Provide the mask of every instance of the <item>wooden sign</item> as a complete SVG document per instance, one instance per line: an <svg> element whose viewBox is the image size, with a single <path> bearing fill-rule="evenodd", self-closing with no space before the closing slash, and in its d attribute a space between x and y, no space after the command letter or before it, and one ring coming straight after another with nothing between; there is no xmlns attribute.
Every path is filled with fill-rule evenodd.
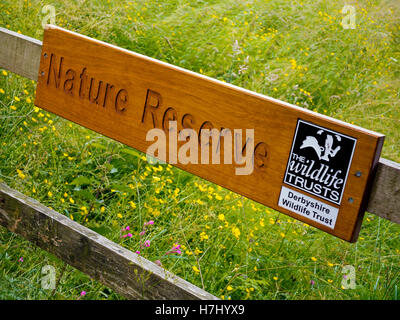
<svg viewBox="0 0 400 320"><path fill-rule="evenodd" d="M200 148L188 150L198 152L198 158L182 163L168 153L166 160L178 167L309 224L347 241L356 241L367 202L371 180L382 148L384 136L223 82L53 26L47 26L45 30L38 80L35 105L146 153L156 140L146 141L147 134L157 127L167 134L166 150L171 151L171 146L183 147L191 138L180 139L173 135L171 123L176 123L176 135L181 134L187 128L198 134L208 129L216 129L220 134L216 147L222 157L230 158L229 149L225 149L226 137L233 137L233 162L212 163L208 155L202 158ZM252 166L250 174L237 173L241 163L237 160L248 152L251 156ZM199 134L200 147L208 146L214 148L213 140L202 140ZM246 129L254 134L249 139Z"/></svg>

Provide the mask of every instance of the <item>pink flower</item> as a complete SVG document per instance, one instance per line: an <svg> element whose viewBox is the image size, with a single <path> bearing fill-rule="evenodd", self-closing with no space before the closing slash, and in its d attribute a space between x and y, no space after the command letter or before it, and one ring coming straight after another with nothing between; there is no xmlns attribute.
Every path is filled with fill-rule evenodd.
<svg viewBox="0 0 400 320"><path fill-rule="evenodd" d="M141 231L139 235L141 236L144 236L146 232L144 229L142 232Z"/></svg>
<svg viewBox="0 0 400 320"><path fill-rule="evenodd" d="M130 227L128 226L124 229L127 231L131 230L130 229Z"/></svg>
<svg viewBox="0 0 400 320"><path fill-rule="evenodd" d="M181 250L180 249L181 245L179 244L177 244L177 245L173 247L171 251L172 251L178 254L181 254Z"/></svg>
<svg viewBox="0 0 400 320"><path fill-rule="evenodd" d="M145 248L146 247L150 247L150 240L146 240L144 243Z"/></svg>
<svg viewBox="0 0 400 320"><path fill-rule="evenodd" d="M86 291L82 291L80 294L81 296L85 296L86 295Z"/></svg>
<svg viewBox="0 0 400 320"><path fill-rule="evenodd" d="M315 281L314 280L310 280L310 283L312 286L315 285Z"/></svg>
<svg viewBox="0 0 400 320"><path fill-rule="evenodd" d="M132 235L133 234L129 233L121 236L123 237L121 238L132 237Z"/></svg>
<svg viewBox="0 0 400 320"><path fill-rule="evenodd" d="M162 264L160 260L156 260L155 262L154 260L154 263L161 267L162 265Z"/></svg>
<svg viewBox="0 0 400 320"><path fill-rule="evenodd" d="M173 254L174 253L180 254L183 252L180 249L181 245L179 244L175 244L172 249L166 252L165 255Z"/></svg>
<svg viewBox="0 0 400 320"><path fill-rule="evenodd" d="M20 262L23 262L24 261L23 257L21 257L17 260Z"/></svg>
<svg viewBox="0 0 400 320"><path fill-rule="evenodd" d="M140 255L140 251L136 251L135 253L139 255Z"/></svg>
<svg viewBox="0 0 400 320"><path fill-rule="evenodd" d="M151 225L155 224L154 223L154 222L155 221L151 220L146 224Z"/></svg>

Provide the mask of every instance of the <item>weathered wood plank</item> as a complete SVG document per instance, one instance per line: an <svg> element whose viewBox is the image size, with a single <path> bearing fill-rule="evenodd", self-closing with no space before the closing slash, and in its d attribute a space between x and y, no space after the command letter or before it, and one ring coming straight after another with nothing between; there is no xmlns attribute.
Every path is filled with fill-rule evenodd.
<svg viewBox="0 0 400 320"><path fill-rule="evenodd" d="M33 80L37 80L41 49L42 42L38 40L21 35L0 27L0 67L1 67ZM400 164L381 158L379 162L376 176L373 183L372 191L367 208L367 211L386 219L396 223L400 223ZM13 61L21 60L17 57L25 57L26 47L33 47L28 55L32 62L10 63ZM2 45L6 39L10 43L18 43L18 45L14 44L14 50L10 50L10 46Z"/></svg>
<svg viewBox="0 0 400 320"><path fill-rule="evenodd" d="M0 68L4 68L10 71L30 79L37 81L41 50L42 48L42 42L38 40L20 34L0 27Z"/></svg>
<svg viewBox="0 0 400 320"><path fill-rule="evenodd" d="M71 220L67 217L16 191L4 184L0 184L0 224L11 231L20 235L45 250L49 252L124 296L131 299L217 299L216 297L169 272L162 268L113 242L91 230Z"/></svg>
<svg viewBox="0 0 400 320"><path fill-rule="evenodd" d="M373 185L372 190L368 204L367 211L381 217L396 223L400 224L400 164L386 159L381 158L379 162L377 171Z"/></svg>

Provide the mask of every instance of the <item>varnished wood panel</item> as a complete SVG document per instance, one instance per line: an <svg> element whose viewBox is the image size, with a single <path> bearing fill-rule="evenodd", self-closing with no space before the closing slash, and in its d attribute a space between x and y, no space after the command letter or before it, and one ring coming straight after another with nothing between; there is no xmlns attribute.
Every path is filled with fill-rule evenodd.
<svg viewBox="0 0 400 320"><path fill-rule="evenodd" d="M181 168L332 234L348 241L356 241L361 220L367 204L367 197L383 142L382 135L228 84L83 36L52 26L45 29L35 104L40 107L144 152L152 142L146 142L146 132L155 127L162 128L165 119L177 119L179 131L187 124L198 132L202 128L255 129L254 145L263 145L259 151L263 156L251 175L235 175L236 165L176 164ZM277 205L297 123L300 119L351 137L357 140L342 200L339 209L334 230ZM331 203L301 191L300 192L331 206Z"/></svg>
<svg viewBox="0 0 400 320"><path fill-rule="evenodd" d="M377 173L372 183L373 187L368 204L367 211L395 223L400 223L400 213L399 209L400 197L400 164L380 157ZM0 67L4 68L12 72L36 81L38 77L38 69L42 47L42 42L36 39L31 38L0 27L0 43L6 43L11 38L18 38L11 41L20 41L22 44L14 46L11 51L8 45L2 47L0 53ZM10 63L10 61L16 61L20 57L24 58L18 63ZM32 47L35 49L28 49L28 53L26 53L28 47Z"/></svg>

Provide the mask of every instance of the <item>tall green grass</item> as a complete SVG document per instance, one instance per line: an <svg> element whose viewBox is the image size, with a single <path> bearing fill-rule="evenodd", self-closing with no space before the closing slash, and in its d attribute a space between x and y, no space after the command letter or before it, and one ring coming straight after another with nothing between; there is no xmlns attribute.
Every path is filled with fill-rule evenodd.
<svg viewBox="0 0 400 320"><path fill-rule="evenodd" d="M399 299L400 259L400 226L369 214L365 217L359 240L355 245L347 243L173 167L148 164L141 153L34 107L35 83L9 72L0 70L0 180L114 241L153 261L160 260L165 268L223 299ZM400 11L397 1L358 1L352 3L356 9L356 29L345 29L341 26L343 1L188 1L69 1L52 1L55 8L57 25L137 52L385 134L384 157L400 162L399 60ZM0 299L122 299L116 293L1 227L0 236ZM3 0L0 4L0 26L41 40L44 1L25 1ZM56 290L41 289L42 269L45 265L55 266L58 281ZM356 273L356 289L346 289L342 271L346 265L354 266ZM182 255L163 255L176 243L183 245ZM144 237L139 236L144 222L153 220ZM121 238L121 229L127 226L134 237ZM140 248L139 242L150 239L150 247Z"/></svg>

